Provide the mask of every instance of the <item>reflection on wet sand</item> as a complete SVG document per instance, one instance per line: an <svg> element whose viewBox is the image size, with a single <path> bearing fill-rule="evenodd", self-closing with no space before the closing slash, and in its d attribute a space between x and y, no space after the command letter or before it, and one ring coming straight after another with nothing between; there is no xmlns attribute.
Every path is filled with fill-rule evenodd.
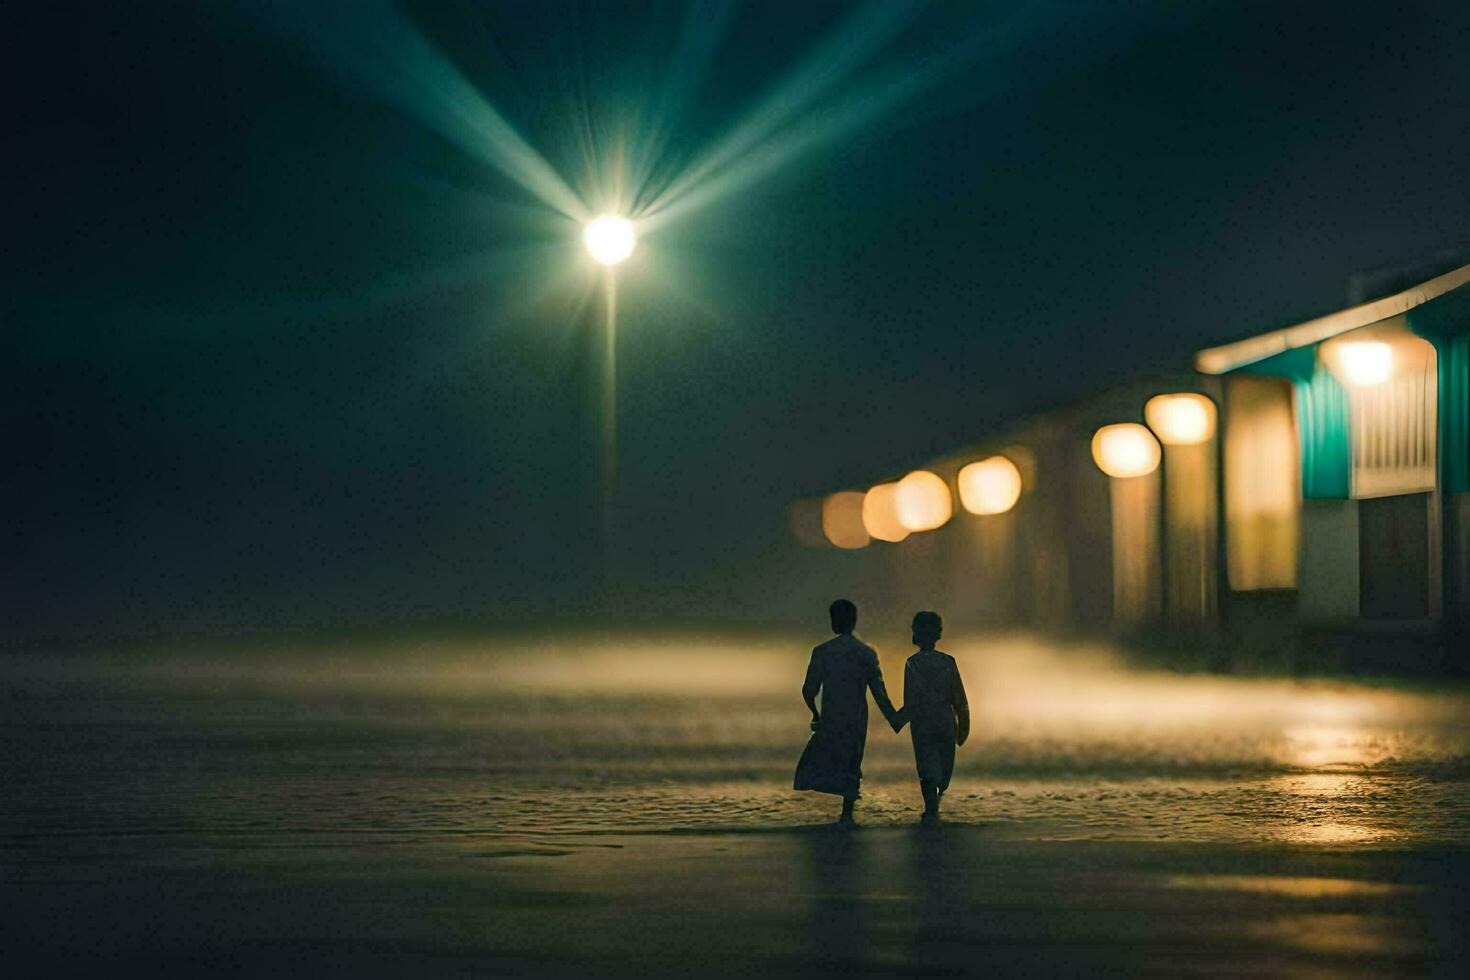
<svg viewBox="0 0 1470 980"><path fill-rule="evenodd" d="M804 959L815 970L860 973L875 954L869 947L871 895L868 890L875 884L865 862L865 850L876 844L860 835L825 827L799 835L805 874L803 887L809 897L808 916L799 931L807 947Z"/></svg>
<svg viewBox="0 0 1470 980"><path fill-rule="evenodd" d="M907 859L907 878L904 889L909 898L906 961L919 971L943 972L944 967L964 957L963 930L958 923L973 912L957 885L966 872L955 864L961 857L952 845L947 847L940 828L920 827L911 830L902 842Z"/></svg>
<svg viewBox="0 0 1470 980"><path fill-rule="evenodd" d="M1415 931L1405 932L1403 919L1384 915L1301 913L1278 916L1268 921L1253 924L1248 931L1249 938L1315 954L1331 954L1344 957L1359 956L1410 956L1423 948L1426 939Z"/></svg>
<svg viewBox="0 0 1470 980"><path fill-rule="evenodd" d="M1411 891L1422 891L1422 886L1389 882L1369 881L1341 878L1218 874L1214 875L1172 875L1164 881L1166 887L1188 890L1225 891L1266 894L1308 899L1349 896L1382 896Z"/></svg>
<svg viewBox="0 0 1470 980"><path fill-rule="evenodd" d="M1289 828L1281 835L1284 839L1306 844L1344 844L1382 841L1394 838L1395 834L1382 828L1371 827L1330 821L1308 824L1295 829Z"/></svg>
<svg viewBox="0 0 1470 980"><path fill-rule="evenodd" d="M1266 781L1262 791L1273 795L1279 802L1281 819L1270 825L1278 839L1294 843L1328 845L1389 841L1400 833L1390 827L1372 825L1375 815L1384 816L1383 809L1372 805L1379 798L1373 777L1361 775L1346 775L1335 772L1307 772L1278 776Z"/></svg>

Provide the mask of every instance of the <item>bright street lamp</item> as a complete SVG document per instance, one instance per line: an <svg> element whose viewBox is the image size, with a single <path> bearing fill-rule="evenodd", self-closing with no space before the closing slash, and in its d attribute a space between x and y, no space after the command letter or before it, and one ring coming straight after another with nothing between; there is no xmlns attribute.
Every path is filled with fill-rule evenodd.
<svg viewBox="0 0 1470 980"><path fill-rule="evenodd" d="M609 213L598 216L587 223L583 230L583 242L591 256L602 265L611 267L619 264L630 256L637 244L637 235L633 223L628 218L615 214Z"/></svg>

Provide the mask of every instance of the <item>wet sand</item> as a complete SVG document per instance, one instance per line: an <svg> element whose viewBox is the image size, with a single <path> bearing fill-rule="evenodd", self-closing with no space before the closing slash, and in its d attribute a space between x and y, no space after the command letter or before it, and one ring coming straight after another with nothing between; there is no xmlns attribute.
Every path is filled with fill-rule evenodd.
<svg viewBox="0 0 1470 980"><path fill-rule="evenodd" d="M1095 650L1057 650L1026 641L955 648L977 709L976 739L961 751L943 828L921 830L907 742L872 730L858 832L828 829L836 800L787 788L806 725L795 693L805 658L798 639L763 641L591 639L361 650L10 657L0 667L7 791L0 799L1 933L7 960L39 973L438 975L944 973L1314 976L1463 975L1470 966L1462 925L1470 907L1470 700L1463 691L1337 681L1196 677L1133 670Z"/></svg>
<svg viewBox="0 0 1470 980"><path fill-rule="evenodd" d="M516 841L470 837L452 842L256 843L241 836L153 853L137 842L87 849L7 875L5 917L11 962L28 962L34 970L112 974L119 971L256 975L677 975L805 975L837 971L859 975L940 973L1314 976L1463 975L1470 958L1462 923L1470 904L1470 855L1463 851L1025 840L984 827L953 825L939 828L635 834Z"/></svg>

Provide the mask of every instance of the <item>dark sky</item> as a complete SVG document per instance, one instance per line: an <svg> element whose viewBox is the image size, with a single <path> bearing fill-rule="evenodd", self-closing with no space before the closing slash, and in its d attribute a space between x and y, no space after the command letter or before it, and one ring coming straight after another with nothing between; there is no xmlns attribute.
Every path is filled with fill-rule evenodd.
<svg viewBox="0 0 1470 980"><path fill-rule="evenodd" d="M4 362L7 455L6 636L573 615L598 607L596 319L571 296L529 300L561 245L535 198L431 127L408 99L391 105L342 68L342 56L396 43L324 5L42 4L5 13L11 123ZM1466 245L1470 229L1470 4L1028 5L1026 15L960 2L933 5L797 122L814 126L877 80L910 75L926 81L915 98L805 152L756 185L659 230L621 292L618 592L639 615L712 611L780 545L789 499L871 481L1022 414L1144 371L1181 367L1196 348L1340 307L1347 278ZM785 2L737 6L702 72L667 78L686 4L408 4L405 14L560 172L577 172L577 126L600 132L639 107L682 105L660 163L669 174L758 106L774 84L852 16L853 7Z"/></svg>

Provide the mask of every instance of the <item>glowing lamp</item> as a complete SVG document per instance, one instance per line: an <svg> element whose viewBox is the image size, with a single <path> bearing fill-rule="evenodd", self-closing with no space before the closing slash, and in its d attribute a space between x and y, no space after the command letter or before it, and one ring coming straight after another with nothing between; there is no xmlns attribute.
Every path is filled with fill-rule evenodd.
<svg viewBox="0 0 1470 980"><path fill-rule="evenodd" d="M864 493L851 491L831 494L822 501L821 512L822 531L827 541L837 548L850 550L863 548L869 543L870 537L864 526L863 513Z"/></svg>
<svg viewBox="0 0 1470 980"><path fill-rule="evenodd" d="M1092 441L1092 454L1097 466L1108 476L1120 478L1143 476L1153 472L1159 464L1161 456L1160 444L1145 426L1135 423L1121 423L1101 427L1095 434Z"/></svg>
<svg viewBox="0 0 1470 980"><path fill-rule="evenodd" d="M884 483L871 488L864 497L862 507L862 522L868 534L877 539L892 543L901 541L908 536L908 530L899 522L896 511L896 496L898 483Z"/></svg>
<svg viewBox="0 0 1470 980"><path fill-rule="evenodd" d="M1393 365L1393 349L1386 343L1374 341L1357 341L1337 344L1333 353L1338 373L1351 384L1365 387L1379 385L1391 376Z"/></svg>
<svg viewBox="0 0 1470 980"><path fill-rule="evenodd" d="M1216 410L1213 402L1206 396L1190 393L1158 395L1150 399L1145 406L1145 419L1160 441L1167 445L1194 445L1208 441L1214 434L1216 427Z"/></svg>
<svg viewBox="0 0 1470 980"><path fill-rule="evenodd" d="M614 214L605 214L595 218L586 224L583 230L584 245L595 260L606 266L617 265L629 257L637 244L637 236L633 223L627 218Z"/></svg>
<svg viewBox="0 0 1470 980"><path fill-rule="evenodd" d="M966 465L959 471L957 482L962 505L970 514L991 515L1005 513L1014 507L1022 492L1022 476L1016 464L1004 456L995 456Z"/></svg>
<svg viewBox="0 0 1470 980"><path fill-rule="evenodd" d="M929 471L917 470L910 473L897 483L894 507L900 525L908 531L917 532L935 529L946 523L952 515L952 499L947 483L939 476Z"/></svg>

